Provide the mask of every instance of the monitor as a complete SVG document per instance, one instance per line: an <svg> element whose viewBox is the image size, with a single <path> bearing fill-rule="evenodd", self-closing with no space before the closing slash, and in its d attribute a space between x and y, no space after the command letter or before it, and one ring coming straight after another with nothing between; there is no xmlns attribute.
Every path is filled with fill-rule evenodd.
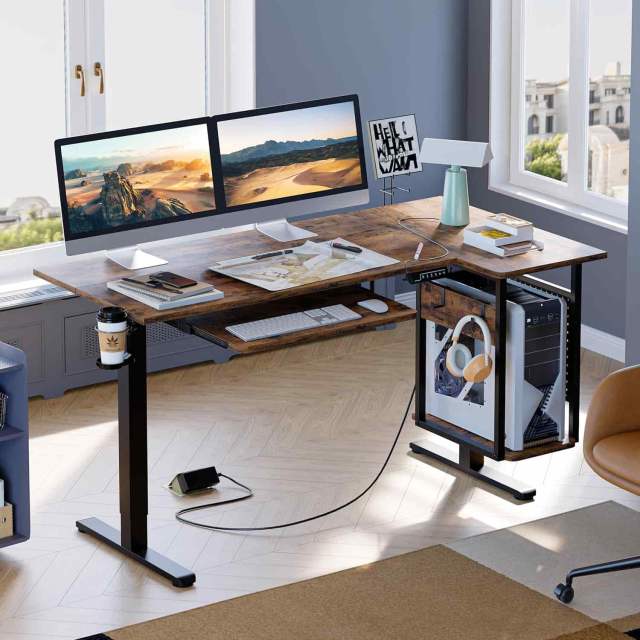
<svg viewBox="0 0 640 640"><path fill-rule="evenodd" d="M217 209L209 134L211 125L207 118L70 138L56 141L55 145L66 251L68 255L124 247L208 228L202 222L216 213ZM126 263L126 253L120 256ZM201 220L200 226L193 224Z"/></svg>
<svg viewBox="0 0 640 640"><path fill-rule="evenodd" d="M359 109L357 96L354 95L224 115L216 118L216 157L220 162L218 178L222 183L225 209L229 211L245 212L259 208L273 212L275 218L285 218L288 213L299 215L354 205L366 204L369 199Z"/></svg>
<svg viewBox="0 0 640 640"><path fill-rule="evenodd" d="M109 249L108 257L129 268L155 266L166 262L139 250L138 244L239 225L256 224L260 230L280 240L316 235L288 224L285 217L368 203L367 180L357 96L336 98L103 133L56 140L55 145L66 252L67 256Z"/></svg>

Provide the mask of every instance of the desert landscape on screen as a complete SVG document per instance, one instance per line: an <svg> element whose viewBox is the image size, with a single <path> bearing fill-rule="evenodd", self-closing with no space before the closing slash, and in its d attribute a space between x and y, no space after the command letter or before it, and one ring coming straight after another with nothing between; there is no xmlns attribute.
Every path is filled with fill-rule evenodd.
<svg viewBox="0 0 640 640"><path fill-rule="evenodd" d="M227 206L235 206L357 185L362 183L356 125L352 102L340 103L218 122L223 179Z"/></svg>
<svg viewBox="0 0 640 640"><path fill-rule="evenodd" d="M74 144L62 147L65 187L70 229L73 234L99 232L127 225L180 217L216 208L207 128L205 124L185 127Z"/></svg>

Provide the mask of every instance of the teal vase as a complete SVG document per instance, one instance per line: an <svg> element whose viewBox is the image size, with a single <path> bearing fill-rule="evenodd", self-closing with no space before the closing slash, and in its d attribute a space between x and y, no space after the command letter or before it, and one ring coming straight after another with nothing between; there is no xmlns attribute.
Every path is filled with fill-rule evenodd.
<svg viewBox="0 0 640 640"><path fill-rule="evenodd" d="M441 215L441 224L450 226L459 227L468 225L470 221L469 216L469 203L467 177L467 170L455 165L449 168L446 173L443 196L443 203Z"/></svg>

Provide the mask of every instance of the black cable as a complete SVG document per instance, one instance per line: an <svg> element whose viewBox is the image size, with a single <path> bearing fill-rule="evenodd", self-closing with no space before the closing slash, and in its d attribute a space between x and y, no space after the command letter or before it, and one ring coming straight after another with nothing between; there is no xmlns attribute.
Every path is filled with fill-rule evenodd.
<svg viewBox="0 0 640 640"><path fill-rule="evenodd" d="M250 488L234 479L223 474L219 474L247 491L247 495L227 500L190 507L179 510L175 515L177 520L188 525L208 530L237 532L262 531L284 528L302 524L328 516L353 504L365 495L376 483L386 468L394 451L409 413L415 393L415 386L414 386L399 428L388 454L382 466L370 484L359 494L347 502L326 512L296 521L282 524L259 527L227 527L203 524L182 517L183 514L241 501L252 497L253 493Z"/></svg>

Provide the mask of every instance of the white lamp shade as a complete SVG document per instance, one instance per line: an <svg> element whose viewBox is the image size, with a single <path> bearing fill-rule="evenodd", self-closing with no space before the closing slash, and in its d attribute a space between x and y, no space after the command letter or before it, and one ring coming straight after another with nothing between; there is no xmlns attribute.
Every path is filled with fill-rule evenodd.
<svg viewBox="0 0 640 640"><path fill-rule="evenodd" d="M423 140L419 158L420 162L434 164L454 165L466 167L481 167L487 164L493 157L489 143L441 139L425 138Z"/></svg>

